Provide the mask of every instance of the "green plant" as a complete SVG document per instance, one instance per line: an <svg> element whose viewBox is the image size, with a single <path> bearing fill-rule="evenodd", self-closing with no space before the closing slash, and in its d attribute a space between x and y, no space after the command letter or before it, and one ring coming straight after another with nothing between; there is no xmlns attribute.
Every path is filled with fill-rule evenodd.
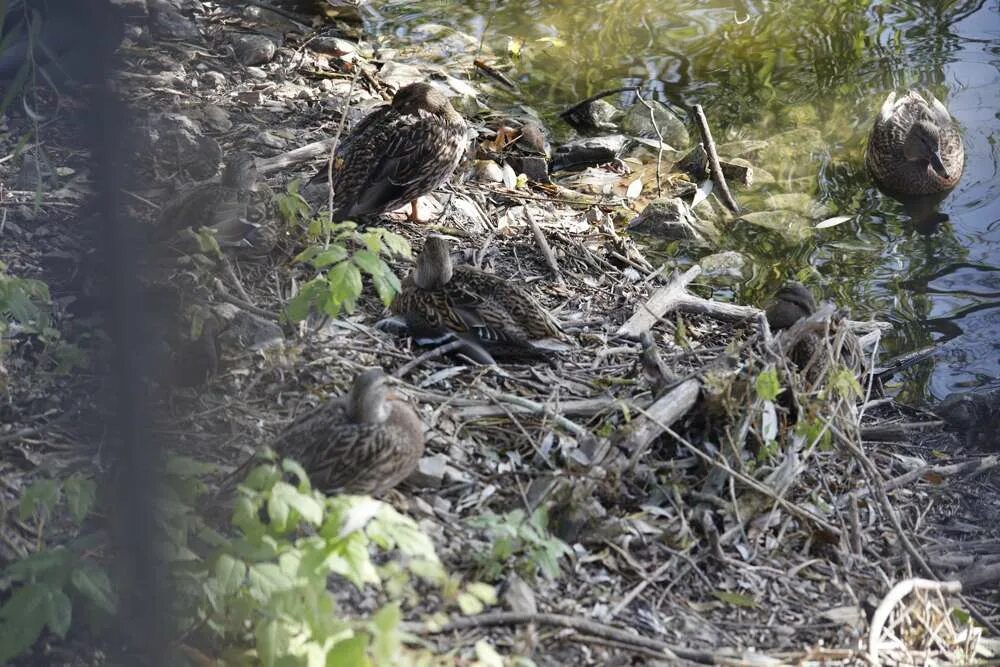
<svg viewBox="0 0 1000 667"><path fill-rule="evenodd" d="M424 599L423 590L430 585L444 599L471 614L496 601L492 587L481 584L462 585L444 571L430 540L413 521L382 502L366 497L343 496L327 497L310 487L305 471L293 460L258 464L239 487L231 521L235 534L231 539L198 530L213 545L204 558L195 554L202 549L178 549L173 569L180 608L176 618L197 619L180 632L203 650L220 653L230 663L272 665L340 665L344 666L430 664L433 656L425 651L405 647L402 626L403 608ZM341 610L337 599L352 587L362 595L379 595L381 608L369 618L351 618ZM381 553L377 566L372 551Z"/></svg>
<svg viewBox="0 0 1000 667"><path fill-rule="evenodd" d="M411 247L406 239L385 229L373 228L360 231L354 222L333 222L328 215L311 218L308 206L298 193L298 184L293 182L286 193L276 198L278 210L288 224L305 224L307 236L312 243L296 257L294 261L306 264L319 273L301 287L298 293L288 304L287 315L290 320L299 321L305 318L312 308L334 318L343 311L352 312L362 292L362 272L369 275L383 304L388 306L400 289L399 280L382 255L411 257Z"/></svg>
<svg viewBox="0 0 1000 667"><path fill-rule="evenodd" d="M6 335L13 325L20 332L49 337L57 337L58 333L51 327L51 313L49 288L43 281L15 277L6 273L6 266L0 261L0 336Z"/></svg>
<svg viewBox="0 0 1000 667"><path fill-rule="evenodd" d="M75 538L62 545L44 549L42 543L46 523L57 509L64 509L76 527L80 527L90 512L96 498L96 485L93 480L79 475L73 475L64 480L42 479L31 485L21 496L18 508L19 519L23 521L33 518L39 535L38 551L10 565L0 572L0 589L10 592L0 610L0 665L24 653L32 647L45 629L61 638L66 636L75 615L87 619L91 626L100 627L112 618L117 606L116 596L106 569L91 555L100 547L102 538L95 534Z"/></svg>
<svg viewBox="0 0 1000 667"><path fill-rule="evenodd" d="M525 577L532 578L540 571L548 578L556 578L560 571L559 558L570 553L570 547L547 531L548 513L544 508L538 508L529 515L520 509L501 515L488 512L471 520L470 525L484 530L490 543L489 550L477 556L482 578L492 581L498 580L508 567L512 567Z"/></svg>

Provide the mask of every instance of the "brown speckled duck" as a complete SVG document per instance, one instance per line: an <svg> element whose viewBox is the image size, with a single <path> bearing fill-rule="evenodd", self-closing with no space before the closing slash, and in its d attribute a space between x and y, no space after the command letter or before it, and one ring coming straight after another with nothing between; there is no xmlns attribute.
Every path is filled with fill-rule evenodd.
<svg viewBox="0 0 1000 667"><path fill-rule="evenodd" d="M394 396L387 388L387 379L382 369L369 369L357 375L347 399L333 399L296 419L275 439L274 448L280 455L294 458L305 468L314 486L327 493L337 492L379 495L396 486L413 472L424 451L425 442L423 425L416 413L407 403Z"/></svg>
<svg viewBox="0 0 1000 667"><path fill-rule="evenodd" d="M419 82L399 88L390 105L378 108L359 122L337 147L332 182L334 193L332 217L336 221L374 215L393 210L407 203L411 204L410 219L417 220L416 199L432 191L448 179L461 161L467 146L465 120L452 106L447 97L430 84ZM327 170L324 166L311 180L311 184L327 182Z"/></svg>
<svg viewBox="0 0 1000 667"><path fill-rule="evenodd" d="M893 194L908 196L927 195L949 190L957 184L962 174L964 165L964 149L960 131L944 105L928 92L926 98L911 89L898 98L895 92L889 94L882 106L869 137L866 153L866 165L873 178L881 189Z"/></svg>
<svg viewBox="0 0 1000 667"><path fill-rule="evenodd" d="M471 266L453 264L446 238L429 235L417 260L415 269L403 280L400 292L391 306L392 312L404 319L414 336L434 336L449 332L480 345L490 353L499 352L507 357L534 351L532 342L544 339L567 340L560 325L532 296L511 281Z"/></svg>

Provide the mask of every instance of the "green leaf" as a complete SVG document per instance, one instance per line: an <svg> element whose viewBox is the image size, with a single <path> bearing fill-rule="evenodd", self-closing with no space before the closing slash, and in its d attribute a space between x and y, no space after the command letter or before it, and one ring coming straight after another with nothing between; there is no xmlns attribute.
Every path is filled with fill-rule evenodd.
<svg viewBox="0 0 1000 667"><path fill-rule="evenodd" d="M381 230L381 238L383 243L391 253L397 255L405 257L410 257L412 253L411 247L407 239L395 233L385 230Z"/></svg>
<svg viewBox="0 0 1000 667"><path fill-rule="evenodd" d="M164 468L166 475L170 476L185 477L197 477L212 474L218 470L218 466L207 462L189 457L177 455L171 455L167 457Z"/></svg>
<svg viewBox="0 0 1000 667"><path fill-rule="evenodd" d="M357 250L352 257L352 260L360 269L373 276L378 276L383 274L388 267L379 257L376 253L369 250Z"/></svg>
<svg viewBox="0 0 1000 667"><path fill-rule="evenodd" d="M468 616L480 614L486 607L479 598L469 593L460 593L456 599L462 614Z"/></svg>
<svg viewBox="0 0 1000 667"><path fill-rule="evenodd" d="M758 375L755 381L755 388L758 398L767 401L774 401L781 392L781 386L774 366L769 366Z"/></svg>
<svg viewBox="0 0 1000 667"><path fill-rule="evenodd" d="M371 664L366 654L370 638L364 634L359 634L347 639L336 643L326 656L326 667L367 667Z"/></svg>
<svg viewBox="0 0 1000 667"><path fill-rule="evenodd" d="M221 554L216 561L214 569L214 575L218 585L219 590L224 594L231 595L239 591L243 585L247 574L247 565L242 561L234 558L227 554Z"/></svg>
<svg viewBox="0 0 1000 667"><path fill-rule="evenodd" d="M280 493L276 494L272 492L269 496L267 503L267 511L270 525L279 533L283 533L288 527L290 508L284 497Z"/></svg>
<svg viewBox="0 0 1000 667"><path fill-rule="evenodd" d="M279 627L278 621L274 620L267 620L257 626L255 633L256 646L259 660L264 667L273 667L280 650Z"/></svg>
<svg viewBox="0 0 1000 667"><path fill-rule="evenodd" d="M466 585L466 591L476 597L487 605L495 605L497 602L497 595L495 587L481 582L474 582Z"/></svg>
<svg viewBox="0 0 1000 667"><path fill-rule="evenodd" d="M351 262L343 261L332 268L327 276L329 287L329 297L323 311L332 317L337 316L342 308L350 313L354 308L357 299L361 293L362 287L361 275L357 267Z"/></svg>
<svg viewBox="0 0 1000 667"><path fill-rule="evenodd" d="M394 664L401 650L401 639L400 625L402 617L398 603L393 602L382 607L374 616L372 620L373 633L372 650L375 664L382 665Z"/></svg>
<svg viewBox="0 0 1000 667"><path fill-rule="evenodd" d="M303 493L286 482L277 482L270 493L272 501L276 498L299 513L303 519L314 525L319 525L323 518L323 510L321 505L311 496Z"/></svg>
<svg viewBox="0 0 1000 667"><path fill-rule="evenodd" d="M830 382L835 393L839 396L846 399L859 398L863 395L863 390L854 373L844 367L839 367L832 375Z"/></svg>
<svg viewBox="0 0 1000 667"><path fill-rule="evenodd" d="M299 291L288 303L286 310L286 315L291 322L298 322L303 320L308 316L310 309L313 305L319 305L325 297L328 289L326 277L318 276L300 287Z"/></svg>
<svg viewBox="0 0 1000 667"><path fill-rule="evenodd" d="M46 623L49 629L61 638L65 638L71 624L72 614L72 604L69 598L62 590L54 589L49 589L48 593L45 599L46 611Z"/></svg>
<svg viewBox="0 0 1000 667"><path fill-rule="evenodd" d="M50 514L60 499L60 485L58 481L50 479L43 479L35 482L22 494L19 504L19 518L23 521L37 513L46 515Z"/></svg>
<svg viewBox="0 0 1000 667"><path fill-rule="evenodd" d="M91 479L73 475L66 480L63 487L68 508L74 521L79 525L89 513L96 499L96 483Z"/></svg>
<svg viewBox="0 0 1000 667"><path fill-rule="evenodd" d="M475 650L477 659L473 667L503 667L504 663L502 656L497 652L495 648L485 640L478 640L475 645Z"/></svg>
<svg viewBox="0 0 1000 667"><path fill-rule="evenodd" d="M46 597L50 588L41 584L30 584L14 590L0 610L0 664L6 664L13 658L25 652L34 644L48 619Z"/></svg>
<svg viewBox="0 0 1000 667"><path fill-rule="evenodd" d="M380 274L373 274L372 278L378 294L384 306L388 307L393 301L401 288L399 280L393 272L385 264L385 271Z"/></svg>
<svg viewBox="0 0 1000 667"><path fill-rule="evenodd" d="M757 601L752 597L740 594L724 591L713 591L713 595L720 600L730 605L738 607L757 607L758 605Z"/></svg>
<svg viewBox="0 0 1000 667"><path fill-rule="evenodd" d="M277 565L273 563L259 563L249 567L248 574L251 595L260 602L267 603L273 595L280 592L290 590L294 587L295 581L290 577Z"/></svg>
<svg viewBox="0 0 1000 667"><path fill-rule="evenodd" d="M348 255L348 251L343 246L337 245L332 245L318 253L310 260L310 264L316 269L323 269L345 259Z"/></svg>
<svg viewBox="0 0 1000 667"><path fill-rule="evenodd" d="M86 599L99 609L113 615L117 608L117 601L109 577L104 570L90 563L84 563L72 572L71 581L75 589Z"/></svg>
<svg viewBox="0 0 1000 667"><path fill-rule="evenodd" d="M311 487L309 480L308 473L300 463L292 459L283 459L281 464L283 471L298 478L301 487L308 491Z"/></svg>

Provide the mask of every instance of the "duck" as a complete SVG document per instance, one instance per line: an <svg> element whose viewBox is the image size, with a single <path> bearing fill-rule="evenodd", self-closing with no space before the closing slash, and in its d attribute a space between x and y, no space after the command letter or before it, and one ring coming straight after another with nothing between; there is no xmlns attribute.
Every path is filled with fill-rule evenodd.
<svg viewBox="0 0 1000 667"><path fill-rule="evenodd" d="M918 196L945 192L953 188L961 178L964 166L964 146L959 128L944 105L931 94L909 90L901 96L891 91L883 104L869 136L865 159L868 170L878 186L887 193L905 196Z"/></svg>
<svg viewBox="0 0 1000 667"><path fill-rule="evenodd" d="M415 470L425 448L424 425L412 406L389 390L387 375L379 368L369 368L357 375L346 397L332 399L296 419L279 434L272 446L277 454L297 460L308 474L314 487L326 493L342 493L379 496L398 485Z"/></svg>
<svg viewBox="0 0 1000 667"><path fill-rule="evenodd" d="M765 310L765 316L772 331L777 331L789 328L798 321L813 314L816 309L816 303L810 290L800 282L794 281L788 281L778 290Z"/></svg>
<svg viewBox="0 0 1000 667"><path fill-rule="evenodd" d="M265 216L266 203L257 193L259 176L254 157L249 152L239 151L227 161L219 182L201 184L183 193L176 199L165 206L160 217L159 231L162 238L184 229L209 228L221 247L244 259L258 260L268 255L277 243L277 232L269 226L256 222Z"/></svg>
<svg viewBox="0 0 1000 667"><path fill-rule="evenodd" d="M400 290L390 307L392 313L403 319L414 338L431 338L445 334L454 334L474 347L487 353L485 363L491 363L490 357L497 356L540 358L551 357L551 352L539 350L535 343L544 339L566 341L567 337L559 323L534 297L513 282L495 274L468 265L455 265L451 258L449 241L443 236L429 235L417 259L415 268L402 280Z"/></svg>
<svg viewBox="0 0 1000 667"><path fill-rule="evenodd" d="M466 122L442 92L426 82L416 82L399 88L390 104L374 110L358 123L336 148L332 181L333 195L332 220L339 221L377 215L410 204L409 220L418 222L417 199L437 188L450 177L464 157L468 145ZM308 183L314 186L327 183L327 169L325 165Z"/></svg>

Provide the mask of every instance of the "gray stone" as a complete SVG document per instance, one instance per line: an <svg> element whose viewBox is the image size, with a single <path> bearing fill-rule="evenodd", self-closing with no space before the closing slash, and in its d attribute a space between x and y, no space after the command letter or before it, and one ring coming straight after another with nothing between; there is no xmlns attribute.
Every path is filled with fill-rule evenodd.
<svg viewBox="0 0 1000 667"><path fill-rule="evenodd" d="M203 117L207 126L214 131L225 132L231 129L233 125L228 112L216 105L212 104L208 104L202 108Z"/></svg>
<svg viewBox="0 0 1000 667"><path fill-rule="evenodd" d="M694 227L695 220L686 203L678 198L665 198L651 201L642 212L628 224L627 229L633 232L644 234L667 240L702 240L701 236Z"/></svg>
<svg viewBox="0 0 1000 667"><path fill-rule="evenodd" d="M223 73L216 71L208 71L201 75L202 84L209 88L215 89L216 88L224 88L229 81Z"/></svg>
<svg viewBox="0 0 1000 667"><path fill-rule="evenodd" d="M213 313L225 323L224 330L218 337L218 344L225 355L239 357L248 351L261 352L284 346L285 339L281 327L276 323L227 303L218 305L213 308Z"/></svg>
<svg viewBox="0 0 1000 667"><path fill-rule="evenodd" d="M599 137L577 139L558 147L554 153L551 168L552 172L570 168L581 168L609 162L619 157L625 150L629 144L629 140L625 135L618 134Z"/></svg>
<svg viewBox="0 0 1000 667"><path fill-rule="evenodd" d="M736 251L725 251L703 257L699 262L705 275L717 279L724 283L741 282L745 279L750 263L746 256Z"/></svg>
<svg viewBox="0 0 1000 667"><path fill-rule="evenodd" d="M533 155L523 156L513 155L508 157L506 161L516 173L523 173L530 180L536 182L551 183L548 172L548 162L544 157Z"/></svg>
<svg viewBox="0 0 1000 667"><path fill-rule="evenodd" d="M270 62L276 54L277 46L274 41L264 35L254 34L241 34L232 36L230 40L237 60L245 66L252 66L264 64Z"/></svg>
<svg viewBox="0 0 1000 667"><path fill-rule="evenodd" d="M657 138L656 128L658 128L664 142L675 148L683 148L690 144L689 135L683 122L668 108L660 102L653 100L645 103L636 101L625 113L620 123L623 131L629 134L649 138Z"/></svg>
<svg viewBox="0 0 1000 667"><path fill-rule="evenodd" d="M612 120L622 112L618 108L603 99L597 99L562 116L564 120L576 129L589 132L613 130L617 128Z"/></svg>
<svg viewBox="0 0 1000 667"><path fill-rule="evenodd" d="M196 40L200 38L200 34L195 22L183 15L169 3L162 0L151 0L149 6L151 31L158 37L162 39L189 40Z"/></svg>
<svg viewBox="0 0 1000 667"><path fill-rule="evenodd" d="M476 160L473 167L473 173L476 180L487 182L493 182L498 183L503 181L503 174L499 165L492 160Z"/></svg>
<svg viewBox="0 0 1000 667"><path fill-rule="evenodd" d="M157 160L182 170L196 180L205 180L215 175L222 157L222 151L218 142L214 138L202 136L198 125L188 117L182 114L164 114L152 122L151 131L154 156Z"/></svg>

